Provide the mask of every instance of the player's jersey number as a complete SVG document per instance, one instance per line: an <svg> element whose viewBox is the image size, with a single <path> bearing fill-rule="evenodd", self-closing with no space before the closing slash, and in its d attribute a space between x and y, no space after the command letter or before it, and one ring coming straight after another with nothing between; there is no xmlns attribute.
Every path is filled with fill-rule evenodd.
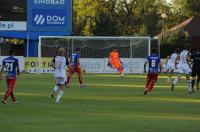
<svg viewBox="0 0 200 132"><path fill-rule="evenodd" d="M72 63L77 63L77 59L75 55L72 55Z"/></svg>
<svg viewBox="0 0 200 132"><path fill-rule="evenodd" d="M12 72L13 70L13 63L6 63L5 65L7 73L8 72Z"/></svg>
<svg viewBox="0 0 200 132"><path fill-rule="evenodd" d="M151 63L151 67L154 68L156 67L156 60L152 60Z"/></svg>
<svg viewBox="0 0 200 132"><path fill-rule="evenodd" d="M72 58L72 62L75 62L75 56L73 54Z"/></svg>

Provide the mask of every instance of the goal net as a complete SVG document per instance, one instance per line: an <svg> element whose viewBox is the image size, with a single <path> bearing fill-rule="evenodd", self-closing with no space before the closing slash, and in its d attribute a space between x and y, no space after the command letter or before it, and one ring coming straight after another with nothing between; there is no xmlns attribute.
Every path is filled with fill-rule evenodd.
<svg viewBox="0 0 200 132"><path fill-rule="evenodd" d="M53 69L43 66L43 59L51 61L53 57L57 56L57 52L58 48L63 47L66 49L66 58L70 58L72 53L74 53L76 48L80 48L80 54L81 58L80 61L82 69L89 73L112 73L116 71L107 66L108 58L109 54L113 49L117 49L119 52L120 58L123 63L125 73L142 73L143 71L143 66L145 59L150 53L150 37L91 37L69 36L54 36L40 36L39 40L38 51L38 59L40 63L40 69L44 72L51 72Z"/></svg>

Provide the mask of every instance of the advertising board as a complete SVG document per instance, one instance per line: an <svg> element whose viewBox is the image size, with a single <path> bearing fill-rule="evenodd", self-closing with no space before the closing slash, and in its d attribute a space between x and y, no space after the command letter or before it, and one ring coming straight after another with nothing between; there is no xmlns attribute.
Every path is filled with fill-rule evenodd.
<svg viewBox="0 0 200 132"><path fill-rule="evenodd" d="M28 3L28 30L31 31L62 31L71 32L72 22L72 0L29 0Z"/></svg>

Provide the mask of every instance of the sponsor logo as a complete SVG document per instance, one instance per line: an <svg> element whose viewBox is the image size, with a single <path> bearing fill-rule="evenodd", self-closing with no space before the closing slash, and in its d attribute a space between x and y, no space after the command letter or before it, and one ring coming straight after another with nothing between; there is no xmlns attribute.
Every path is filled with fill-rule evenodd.
<svg viewBox="0 0 200 132"><path fill-rule="evenodd" d="M47 5L64 5L65 4L65 0L34 0L34 4Z"/></svg>
<svg viewBox="0 0 200 132"><path fill-rule="evenodd" d="M65 17L63 16L55 16L57 15L52 16L48 15L47 18L47 24L66 24L64 23L65 21Z"/></svg>
<svg viewBox="0 0 200 132"><path fill-rule="evenodd" d="M51 15L47 15L45 16L41 14L36 14L34 18L34 21L36 25L45 25L43 24L52 25L64 25L65 23L65 16L61 16Z"/></svg>
<svg viewBox="0 0 200 132"><path fill-rule="evenodd" d="M34 20L37 26L38 25L43 25L45 21L45 19L43 15L41 15L37 14L34 18Z"/></svg>

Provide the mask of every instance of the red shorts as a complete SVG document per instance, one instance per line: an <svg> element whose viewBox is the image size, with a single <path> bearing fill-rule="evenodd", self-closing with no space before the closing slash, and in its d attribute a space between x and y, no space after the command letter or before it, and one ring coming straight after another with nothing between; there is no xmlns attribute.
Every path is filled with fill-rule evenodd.
<svg viewBox="0 0 200 132"><path fill-rule="evenodd" d="M72 74L74 74L74 72L77 72L77 74L81 74L81 67L79 66L72 66L72 69L74 69L69 72Z"/></svg>
<svg viewBox="0 0 200 132"><path fill-rule="evenodd" d="M156 73L148 73L147 78L148 81L151 81L149 80L156 82L158 77L158 74Z"/></svg>
<svg viewBox="0 0 200 132"><path fill-rule="evenodd" d="M16 78L8 78L9 79L6 79L8 89L9 88L14 89L16 81Z"/></svg>

